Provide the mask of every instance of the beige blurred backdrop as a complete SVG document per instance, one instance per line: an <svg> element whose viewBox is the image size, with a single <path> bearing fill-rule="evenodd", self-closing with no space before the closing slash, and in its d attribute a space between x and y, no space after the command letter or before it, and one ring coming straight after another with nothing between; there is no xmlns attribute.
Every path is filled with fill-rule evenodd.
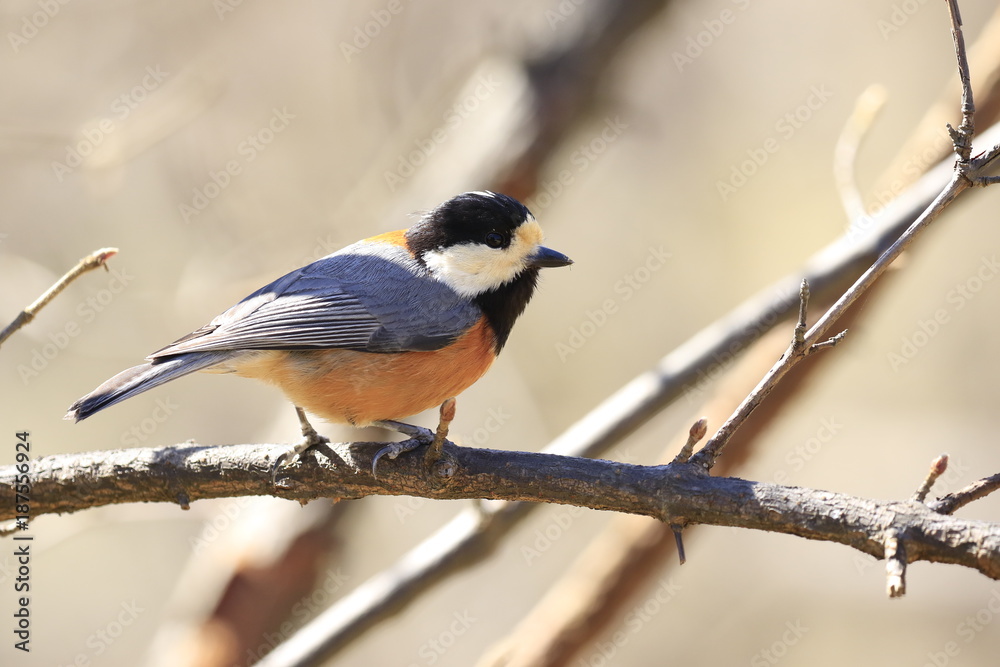
<svg viewBox="0 0 1000 667"><path fill-rule="evenodd" d="M401 2L384 26L369 27L388 2L299 3L9 0L0 7L4 38L0 51L0 317L5 323L86 253L105 245L121 248L107 272L86 274L2 348L1 463L13 462L13 432L29 429L36 455L197 441L203 444L292 441L298 433L291 406L272 388L236 378L200 375L181 379L75 425L60 419L69 403L152 351L199 326L262 284L357 239L410 224L407 215L484 184L468 156L509 141L502 120L523 91L514 65L526 54L570 37L588 2ZM531 202L552 246L576 260L571 270L549 271L492 372L460 398L453 433L463 443L505 449L538 449L637 373L744 299L795 268L846 228L831 169L835 139L863 89L883 83L889 99L859 157L859 184L870 188L955 70L946 11L940 2L799 3L713 0L674 3L626 45L601 93L597 108L552 161L544 182L570 174L560 193ZM763 450L739 475L878 498L911 495L936 454L949 452L952 467L933 492L940 494L997 471L998 279L1000 189L968 192L918 243L890 284L869 302L850 338L764 435ZM1000 585L962 567L920 564L910 567L908 596L891 602L884 594L883 564L841 546L764 533L706 527L687 537L688 564L667 569L653 586L671 585L670 602L655 605L656 589L640 595L615 627L627 640L613 646L602 636L573 665L992 665L1000 649ZM2 665L144 665L157 630L203 590L174 590L205 530L265 535L299 505L266 499L199 501L188 512L166 505L120 506L32 522L32 653L12 650L13 558L9 540L0 553L0 653ZM514 626L610 516L551 506L535 513L490 562L449 580L331 662L346 665L469 665ZM417 544L466 504L371 497L341 527L344 545L331 566L340 596ZM684 398L607 457L651 463L667 440L698 415L699 400ZM743 185L723 198L717 184L767 140L779 146ZM904 365L890 360L942 308L948 318ZM997 7L994 2L965 0L962 7L970 42ZM966 517L1000 520L1000 502L993 497L960 511ZM609 298L616 307L598 328L583 325ZM640 272L652 253L670 253L654 271ZM355 438L357 433L323 426L333 438Z"/></svg>

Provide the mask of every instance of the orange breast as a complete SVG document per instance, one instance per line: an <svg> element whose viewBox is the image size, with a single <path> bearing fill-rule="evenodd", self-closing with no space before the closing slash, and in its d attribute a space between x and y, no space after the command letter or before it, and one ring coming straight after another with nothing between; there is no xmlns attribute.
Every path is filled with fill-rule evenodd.
<svg viewBox="0 0 1000 667"><path fill-rule="evenodd" d="M294 404L330 421L364 425L376 420L401 419L440 405L447 398L456 396L481 377L494 361L493 334L485 320L481 320L452 344L442 350L381 354L344 350L268 351L248 356L233 367L236 374L256 378L278 386Z"/></svg>

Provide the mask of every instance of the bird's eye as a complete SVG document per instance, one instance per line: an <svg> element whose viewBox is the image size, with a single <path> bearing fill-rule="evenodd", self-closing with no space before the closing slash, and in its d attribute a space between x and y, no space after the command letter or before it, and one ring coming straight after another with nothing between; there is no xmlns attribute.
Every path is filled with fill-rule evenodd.
<svg viewBox="0 0 1000 667"><path fill-rule="evenodd" d="M503 235L499 233L495 232L490 232L485 237L485 244L491 248L499 248L503 246L505 240Z"/></svg>

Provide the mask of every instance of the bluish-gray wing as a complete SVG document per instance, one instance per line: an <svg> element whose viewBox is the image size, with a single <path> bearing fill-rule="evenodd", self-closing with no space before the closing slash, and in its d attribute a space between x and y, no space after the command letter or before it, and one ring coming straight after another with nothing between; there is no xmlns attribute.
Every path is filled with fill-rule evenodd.
<svg viewBox="0 0 1000 667"><path fill-rule="evenodd" d="M369 244L360 248L352 246L291 273L252 294L205 326L151 355L151 360L194 351L253 349L311 349L342 348L375 352L391 352L438 349L453 341L477 321L480 311L445 285L433 279L403 250L384 244L373 253Z"/></svg>

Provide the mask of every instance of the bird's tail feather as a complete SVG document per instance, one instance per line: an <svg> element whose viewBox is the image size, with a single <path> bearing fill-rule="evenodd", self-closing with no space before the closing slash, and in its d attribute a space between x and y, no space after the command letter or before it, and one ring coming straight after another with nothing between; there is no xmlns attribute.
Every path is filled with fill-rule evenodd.
<svg viewBox="0 0 1000 667"><path fill-rule="evenodd" d="M174 379L219 363L231 357L233 352L198 352L176 356L164 360L142 364L121 372L105 382L89 394L76 401L69 409L63 419L80 421L105 408Z"/></svg>

